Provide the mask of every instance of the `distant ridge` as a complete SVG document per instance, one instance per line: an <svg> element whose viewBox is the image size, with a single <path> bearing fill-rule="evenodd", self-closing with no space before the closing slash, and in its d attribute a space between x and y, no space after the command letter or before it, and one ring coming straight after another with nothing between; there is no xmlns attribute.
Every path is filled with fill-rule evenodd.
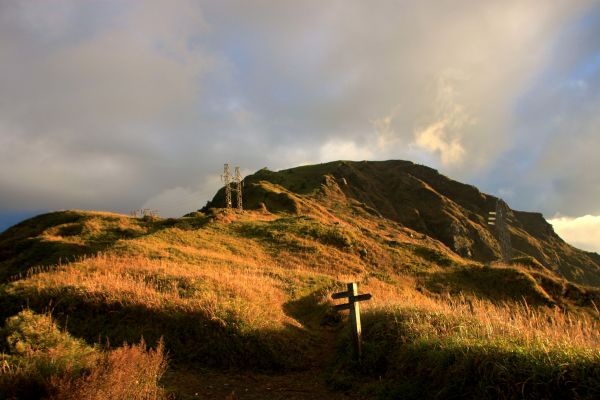
<svg viewBox="0 0 600 400"><path fill-rule="evenodd" d="M386 161L340 161L297 167L276 172L264 169L244 178L245 190L244 207L251 209L265 208L271 211L311 212L302 209L303 203L299 200L304 196L316 200L325 207L361 207L380 217L395 221L406 227L439 240L458 255L482 262L490 262L500 258L500 248L494 230L486 225L487 213L495 209L497 197L483 193L473 186L461 183L444 176L434 169L407 161L390 160ZM600 287L600 255L575 248L562 240L540 213L509 210L509 230L515 258L523 262L542 266L572 281ZM224 206L224 192L222 188L204 209Z"/></svg>

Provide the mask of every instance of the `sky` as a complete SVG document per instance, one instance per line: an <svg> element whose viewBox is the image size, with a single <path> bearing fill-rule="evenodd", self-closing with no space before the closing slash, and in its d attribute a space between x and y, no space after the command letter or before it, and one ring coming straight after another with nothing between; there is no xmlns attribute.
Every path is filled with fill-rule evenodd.
<svg viewBox="0 0 600 400"><path fill-rule="evenodd" d="M0 231L26 217L54 209L96 209L128 213L135 208L153 208L164 216L177 216L202 207L219 188L223 164L239 165L245 175L264 167L275 170L325 161L403 159L430 166L454 179L475 185L485 192L502 197L514 209L542 212L568 242L590 251L600 251L600 30L600 0L437 0L393 1L323 0L315 1L173 0L155 1L1 0L0 5Z"/></svg>

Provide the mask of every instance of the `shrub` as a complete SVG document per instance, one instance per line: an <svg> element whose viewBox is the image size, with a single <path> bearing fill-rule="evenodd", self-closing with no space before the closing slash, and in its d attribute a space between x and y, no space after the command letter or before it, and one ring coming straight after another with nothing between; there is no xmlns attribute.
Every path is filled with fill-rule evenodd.
<svg viewBox="0 0 600 400"><path fill-rule="evenodd" d="M94 360L96 351L81 340L72 337L66 332L59 330L49 315L36 314L29 310L25 310L6 320L4 331L9 352L14 358L19 367L26 370L35 371L37 375L44 378L52 374L61 373L67 370L76 372L90 365Z"/></svg>
<svg viewBox="0 0 600 400"><path fill-rule="evenodd" d="M49 315L35 314L29 309L7 319L2 333L6 343L9 354L2 354L0 360L0 398L26 399L49 398L57 400L70 399L143 399L148 400L165 398L162 389L158 386L158 382L166 368L166 360L163 353L162 338L156 350L146 351L146 343L142 340L139 345L127 346L101 352L58 328Z"/></svg>
<svg viewBox="0 0 600 400"><path fill-rule="evenodd" d="M118 400L122 399L141 400L164 399L165 395L158 383L166 369L167 363L163 351L163 344L162 339L156 349L147 351L143 340L137 345L128 345L103 353L94 367L90 372L78 377L67 375L60 377L52 377L51 385L54 392L50 399L55 400Z"/></svg>

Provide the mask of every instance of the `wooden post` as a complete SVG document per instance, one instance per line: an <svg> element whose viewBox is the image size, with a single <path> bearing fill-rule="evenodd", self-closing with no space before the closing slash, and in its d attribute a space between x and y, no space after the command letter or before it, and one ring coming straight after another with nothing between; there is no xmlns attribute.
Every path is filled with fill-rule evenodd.
<svg viewBox="0 0 600 400"><path fill-rule="evenodd" d="M369 300L372 297L371 294L365 294L359 295L358 292L357 283L353 282L347 284L347 291L332 294L332 299L348 298L348 303L337 305L334 307L338 310L350 310L350 316L349 314L353 334L354 352L355 359L359 361L362 359L362 330L360 318L360 312L359 301Z"/></svg>
<svg viewBox="0 0 600 400"><path fill-rule="evenodd" d="M353 300L358 296L357 283L347 283L348 291L352 296L348 298L351 305L349 317L352 325L355 353L358 360L362 360L362 330L360 318L360 311L359 302Z"/></svg>

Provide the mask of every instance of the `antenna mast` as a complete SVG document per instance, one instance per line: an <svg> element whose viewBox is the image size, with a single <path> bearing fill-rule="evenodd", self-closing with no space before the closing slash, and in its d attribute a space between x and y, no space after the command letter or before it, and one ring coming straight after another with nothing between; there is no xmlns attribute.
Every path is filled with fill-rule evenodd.
<svg viewBox="0 0 600 400"><path fill-rule="evenodd" d="M228 209L232 207L232 197L231 178L229 166L229 164L224 164L224 171L222 176L222 180L225 184L225 198L226 208Z"/></svg>
<svg viewBox="0 0 600 400"><path fill-rule="evenodd" d="M225 198L226 208L229 209L233 208L232 192L235 191L236 193L236 208L241 211L243 210L242 201L242 188L243 184L239 166L235 166L235 173L232 179L230 171L229 164L224 164L224 170L223 174L221 178L225 185Z"/></svg>
<svg viewBox="0 0 600 400"><path fill-rule="evenodd" d="M236 188L237 208L240 212L241 211L243 210L242 195L242 179L239 166L235 166L235 180Z"/></svg>

